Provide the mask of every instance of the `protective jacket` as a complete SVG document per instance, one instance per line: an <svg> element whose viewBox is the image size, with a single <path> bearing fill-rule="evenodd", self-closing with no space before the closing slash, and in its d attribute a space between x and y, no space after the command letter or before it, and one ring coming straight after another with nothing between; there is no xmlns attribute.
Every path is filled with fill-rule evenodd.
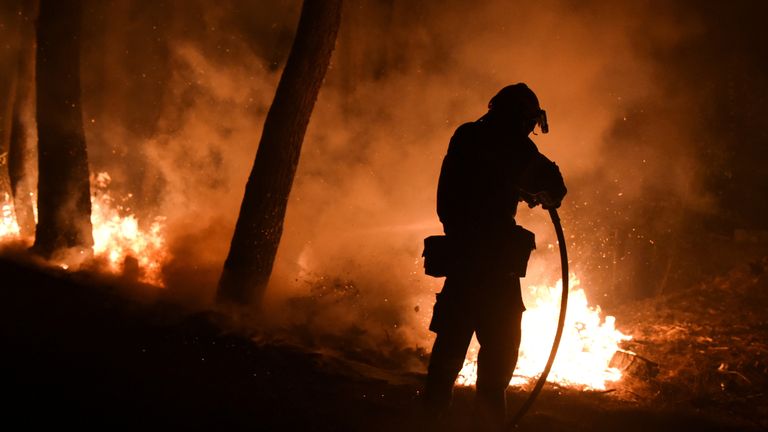
<svg viewBox="0 0 768 432"><path fill-rule="evenodd" d="M443 297L455 298L465 307L476 303L476 312L482 314L496 302L505 299L524 309L518 283L509 284L510 270L509 239L516 227L515 219L518 202L542 191L546 191L558 197L558 202L565 194L565 186L557 166L540 154L535 144L526 136L514 136L485 118L461 125L452 136L441 170L437 196L437 211L447 236L451 241L456 259L453 272L448 279L468 281L460 284L448 283Z"/></svg>
<svg viewBox="0 0 768 432"><path fill-rule="evenodd" d="M443 162L437 191L437 212L446 234L460 238L475 237L484 237L515 225L515 216L520 193L517 185L521 174L529 163L538 152L536 145L527 137L512 138L482 118L477 121L461 125L456 131L451 139L446 157Z"/></svg>

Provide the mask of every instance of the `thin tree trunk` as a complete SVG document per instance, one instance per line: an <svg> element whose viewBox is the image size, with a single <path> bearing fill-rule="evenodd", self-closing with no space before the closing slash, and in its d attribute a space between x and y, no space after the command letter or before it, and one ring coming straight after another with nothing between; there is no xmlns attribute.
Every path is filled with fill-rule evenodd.
<svg viewBox="0 0 768 432"><path fill-rule="evenodd" d="M305 0L292 48L267 117L253 168L249 177L231 245L219 283L218 300L244 304L261 301L271 274L281 236L288 199L298 163L303 140L318 93L329 65L340 23L342 0Z"/></svg>
<svg viewBox="0 0 768 432"><path fill-rule="evenodd" d="M81 0L41 0L37 29L36 72L37 97L38 155L38 221L34 250L41 255L49 257L59 249L70 248L86 249L92 247L93 241L90 217L91 211L88 161L83 127L80 88L80 30L82 14Z"/></svg>
<svg viewBox="0 0 768 432"><path fill-rule="evenodd" d="M12 193L8 171L8 154L11 131L13 103L15 98L15 67L18 51L16 40L18 36L18 21L15 16L15 5L8 3L0 3L0 16L4 17L0 30L0 40L4 41L0 45L0 207L12 204Z"/></svg>
<svg viewBox="0 0 768 432"><path fill-rule="evenodd" d="M33 190L33 180L29 169L33 156L31 141L33 137L33 121L35 66L35 21L37 17L38 2L33 0L25 1L20 12L20 41L15 83L15 97L13 109L9 150L8 155L8 169L14 201L15 214L22 235L32 237L35 232L35 224L32 200L30 194Z"/></svg>
<svg viewBox="0 0 768 432"><path fill-rule="evenodd" d="M15 81L12 76L11 79L0 91L0 100L2 104L0 107L0 206L4 206L12 203L12 191L8 167L8 154L11 132L13 101L15 98Z"/></svg>

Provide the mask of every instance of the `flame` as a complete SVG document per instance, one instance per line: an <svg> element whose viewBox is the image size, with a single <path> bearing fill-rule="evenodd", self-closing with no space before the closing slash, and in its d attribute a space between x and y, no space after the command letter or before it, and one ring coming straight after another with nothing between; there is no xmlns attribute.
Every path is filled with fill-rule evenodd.
<svg viewBox="0 0 768 432"><path fill-rule="evenodd" d="M600 306L590 307L583 289L578 287L581 281L572 274L569 283L569 300L564 331L556 358L547 380L562 385L594 390L604 390L607 383L619 381L621 373L618 369L609 367L609 363L613 355L619 348L619 343L632 338L615 328L615 319L612 315L601 318ZM540 286L529 286L527 296L527 309L523 316L522 327L522 338L518 362L510 385L521 385L540 375L548 359L558 320L562 283L561 279L554 287ZM474 339L457 380L457 384L463 386L475 385L477 375L477 343Z"/></svg>
<svg viewBox="0 0 768 432"><path fill-rule="evenodd" d="M129 201L132 195L122 197L118 202L108 190L111 178L107 172L101 172L92 177L92 194L91 198L92 208L91 218L94 242L93 251L96 258L104 261L108 272L118 274L126 272L125 264L131 258L135 260L138 273L137 277L139 281L163 287L162 268L170 257L166 247L164 218L160 217L154 219L148 227L144 228L129 207L119 203ZM20 230L16 219L12 201L6 192L0 204L0 242L14 240L20 238ZM37 222L37 208L35 196L31 194L35 219ZM67 269L73 266L66 263L56 263L60 268Z"/></svg>
<svg viewBox="0 0 768 432"><path fill-rule="evenodd" d="M4 193L0 206L0 240L12 239L18 237L20 233L20 229L16 219L14 210L9 193Z"/></svg>
<svg viewBox="0 0 768 432"><path fill-rule="evenodd" d="M136 217L131 213L131 209L117 203L114 197L109 193L108 189L111 179L108 173L102 172L95 175L92 181L93 186L91 199L92 205L91 219L93 227L94 244L93 249L95 256L103 259L107 262L108 270L113 273L124 273L126 260L130 257L136 260L140 271L139 281L163 287L162 278L162 267L169 257L166 247L164 218L158 217L145 229L141 227ZM131 198L130 193L123 201Z"/></svg>

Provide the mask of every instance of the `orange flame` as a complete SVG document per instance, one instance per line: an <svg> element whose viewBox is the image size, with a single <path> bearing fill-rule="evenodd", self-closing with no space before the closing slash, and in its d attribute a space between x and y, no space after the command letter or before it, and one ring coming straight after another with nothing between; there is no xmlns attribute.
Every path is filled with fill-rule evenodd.
<svg viewBox="0 0 768 432"><path fill-rule="evenodd" d="M563 385L603 391L608 383L617 381L622 378L619 369L608 367L613 354L619 349L619 343L632 338L615 328L615 318L611 316L601 317L600 306L590 307L584 289L578 288L580 281L572 274L569 284L569 301L564 330L558 353L547 381ZM559 312L562 281L558 281L555 287L539 286L530 286L526 298L527 309L523 316L520 355L511 385L521 385L538 376L547 362L556 328ZM474 385L477 377L477 344L474 339L456 383L463 386Z"/></svg>
<svg viewBox="0 0 768 432"><path fill-rule="evenodd" d="M129 256L136 260L139 274L137 279L142 282L163 287L162 268L170 257L166 247L164 218L158 217L147 228L143 228L130 209L118 203L107 189L112 180L108 173L102 172L92 177L92 194L91 198L92 208L91 218L94 242L93 250L95 258L102 259L106 264L106 269L111 273L119 274L124 272L126 260ZM18 240L20 232L10 197L6 193L0 204L0 241ZM32 195L34 215L37 221L37 207L34 195ZM73 266L66 263L57 263L59 267L67 269ZM131 195L125 198L131 199Z"/></svg>
<svg viewBox="0 0 768 432"><path fill-rule="evenodd" d="M130 209L116 203L114 199L107 189L111 181L111 177L105 172L96 174L93 181L91 222L93 226L94 255L106 260L110 272L117 273L123 273L126 258L131 257L137 260L140 272L139 281L163 287L162 276L162 267L169 257L166 247L164 231L164 218L157 217L147 229L142 229L136 217L132 214Z"/></svg>
<svg viewBox="0 0 768 432"><path fill-rule="evenodd" d="M8 193L3 193L3 199L0 205L0 240L3 240L15 238L19 236L20 230L15 215L13 206L10 197Z"/></svg>

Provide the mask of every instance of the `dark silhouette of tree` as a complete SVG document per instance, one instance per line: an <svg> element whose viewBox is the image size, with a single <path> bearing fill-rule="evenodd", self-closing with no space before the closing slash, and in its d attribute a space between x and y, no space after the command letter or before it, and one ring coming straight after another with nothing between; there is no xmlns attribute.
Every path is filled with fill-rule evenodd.
<svg viewBox="0 0 768 432"><path fill-rule="evenodd" d="M38 222L33 250L43 256L49 257L59 249L70 248L89 249L93 244L88 160L82 120L80 76L80 34L82 7L80 0L41 0L37 28L36 71L38 146Z"/></svg>
<svg viewBox="0 0 768 432"><path fill-rule="evenodd" d="M295 39L272 104L266 118L254 165L250 174L230 248L219 283L218 300L243 304L260 302L267 286L282 233L288 199L298 163L303 140L318 93L329 65L340 23L342 0L304 0Z"/></svg>
<svg viewBox="0 0 768 432"><path fill-rule="evenodd" d="M31 237L35 231L35 225L32 200L30 196L33 186L33 181L28 173L28 169L32 154L31 139L33 124L32 120L34 103L35 57L35 23L39 6L38 1L30 0L24 2L19 10L20 27L19 32L18 66L16 70L14 81L14 97L11 122L10 139L8 154L8 169L10 184L14 200L14 205L16 216L22 235Z"/></svg>
<svg viewBox="0 0 768 432"><path fill-rule="evenodd" d="M3 42L0 46L0 204L5 205L12 195L7 165L11 128L11 122L15 89L14 80L18 50L16 40L18 36L18 22L15 9L19 6L11 1L0 2L0 14L3 18L3 22L0 26L0 38Z"/></svg>

